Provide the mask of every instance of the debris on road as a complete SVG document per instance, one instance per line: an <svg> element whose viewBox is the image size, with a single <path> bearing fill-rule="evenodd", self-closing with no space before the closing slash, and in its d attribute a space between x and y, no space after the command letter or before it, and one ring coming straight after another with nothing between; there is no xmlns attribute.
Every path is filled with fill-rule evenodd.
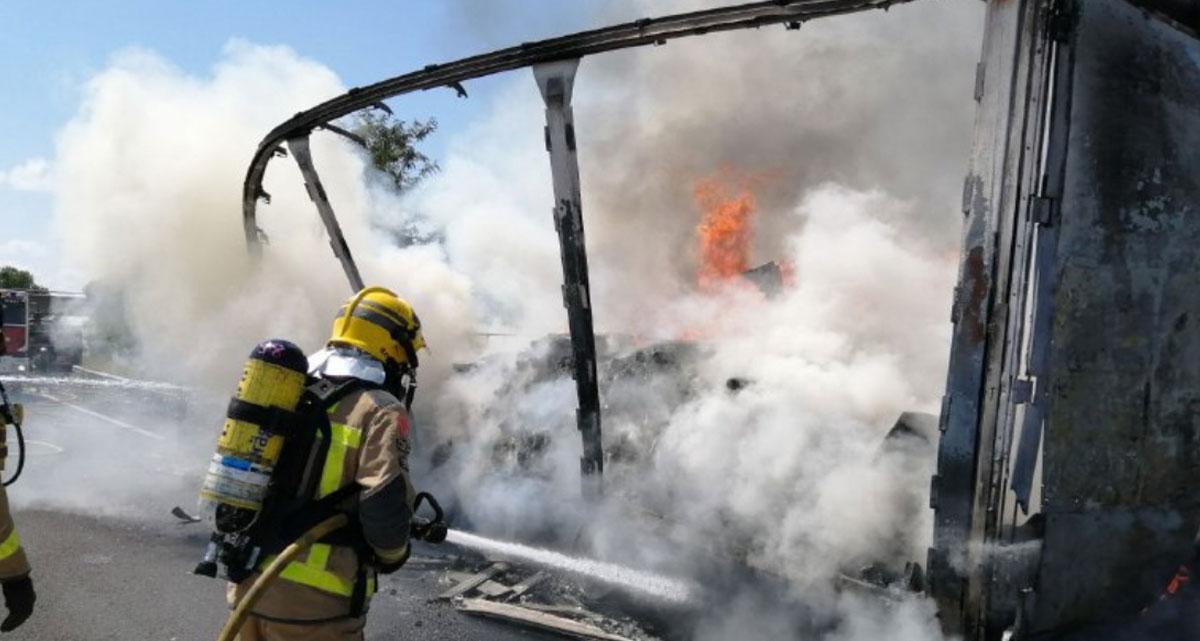
<svg viewBox="0 0 1200 641"><path fill-rule="evenodd" d="M443 582L450 584L434 601L451 602L459 612L558 633L575 638L598 639L613 641L656 641L655 637L645 632L642 626L604 598L590 599L597 593L583 590L576 584L545 570L534 571L508 563L475 556L473 565L469 560L460 559L443 573Z"/></svg>
<svg viewBox="0 0 1200 641"><path fill-rule="evenodd" d="M478 615L526 625L542 630L561 633L582 638L610 641L634 641L630 638L608 632L598 626L516 605L491 601L484 599L465 599L456 605L458 610L470 614Z"/></svg>
<svg viewBox="0 0 1200 641"><path fill-rule="evenodd" d="M476 588L496 575L507 570L509 565L503 563L493 563L488 568L473 575L458 583L448 590L438 595L437 600L448 600L465 595L472 590Z"/></svg>
<svg viewBox="0 0 1200 641"><path fill-rule="evenodd" d="M171 514L181 520L184 525L199 522L203 519L192 515L183 510L180 506L176 506L171 510Z"/></svg>
<svg viewBox="0 0 1200 641"><path fill-rule="evenodd" d="M511 588L511 592L508 596L509 600L518 598L543 581L548 575L542 571L538 571Z"/></svg>

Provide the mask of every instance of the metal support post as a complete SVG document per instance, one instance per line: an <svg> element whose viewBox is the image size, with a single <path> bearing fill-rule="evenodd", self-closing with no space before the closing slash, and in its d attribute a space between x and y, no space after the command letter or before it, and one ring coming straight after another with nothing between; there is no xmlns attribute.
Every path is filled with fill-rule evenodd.
<svg viewBox="0 0 1200 641"><path fill-rule="evenodd" d="M341 263L352 288L356 292L364 288L363 280L354 261L314 165L310 149L308 135L287 139L287 146L298 165L303 176L308 194L315 204L329 236L332 250Z"/></svg>
<svg viewBox="0 0 1200 641"><path fill-rule="evenodd" d="M533 65L534 76L546 106L546 120L545 139L550 158L555 202L553 214L559 241L564 276L563 297L567 312L573 352L573 373L578 396L577 424L582 436L583 452L581 463L585 494L595 494L600 491L603 468L603 457L595 343L584 232L581 209L580 181L571 100L574 80L579 60L572 59Z"/></svg>

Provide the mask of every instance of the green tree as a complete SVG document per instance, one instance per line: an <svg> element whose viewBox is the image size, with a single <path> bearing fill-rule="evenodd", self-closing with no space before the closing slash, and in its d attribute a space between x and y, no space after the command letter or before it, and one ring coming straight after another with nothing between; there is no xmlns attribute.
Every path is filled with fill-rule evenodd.
<svg viewBox="0 0 1200 641"><path fill-rule="evenodd" d="M12 266L4 266L0 268L0 289L44 289L37 285L31 272Z"/></svg>
<svg viewBox="0 0 1200 641"><path fill-rule="evenodd" d="M391 178L397 190L406 191L439 169L438 164L415 148L437 129L437 120L432 118L425 121L415 120L410 124L389 114L376 111L368 111L359 115L353 132L364 140L373 165Z"/></svg>

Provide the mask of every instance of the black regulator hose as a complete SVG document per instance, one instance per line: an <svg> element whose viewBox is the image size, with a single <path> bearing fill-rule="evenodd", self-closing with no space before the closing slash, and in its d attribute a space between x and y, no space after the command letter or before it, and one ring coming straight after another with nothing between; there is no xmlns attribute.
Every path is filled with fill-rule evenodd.
<svg viewBox="0 0 1200 641"><path fill-rule="evenodd" d="M26 449L21 422L19 422L14 414L5 389L2 382L0 382L0 420L10 423L14 426L16 432L18 445L18 460L17 467L12 477L2 483L4 487L11 485L19 478L25 465Z"/></svg>

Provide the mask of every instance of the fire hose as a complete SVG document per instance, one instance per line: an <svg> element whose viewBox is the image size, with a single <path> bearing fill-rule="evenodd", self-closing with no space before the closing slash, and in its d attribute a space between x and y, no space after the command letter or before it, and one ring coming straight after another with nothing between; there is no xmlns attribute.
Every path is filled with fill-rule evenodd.
<svg viewBox="0 0 1200 641"><path fill-rule="evenodd" d="M16 431L18 447L18 459L17 468L12 477L1 484L6 487L14 483L22 473L26 457L26 449L22 426L23 416L23 408L10 402L2 382L0 382L0 420L5 424L12 424Z"/></svg>
<svg viewBox="0 0 1200 641"><path fill-rule="evenodd" d="M284 549L262 572L248 591L237 604L218 637L218 641L232 641L238 634L250 611L271 584L289 563L323 537L347 525L349 521L347 514L337 514L319 523L304 533Z"/></svg>
<svg viewBox="0 0 1200 641"><path fill-rule="evenodd" d="M290 562L324 537L348 524L350 520L346 514L342 513L325 519L302 534L291 543L264 569L245 594L236 604L219 636L217 641L233 641L240 631L248 615L267 589ZM417 493L414 503L414 513L422 502L427 502L436 514L431 520L414 516L411 525L413 535L428 542L441 543L445 539L447 530L442 509L433 496L425 492Z"/></svg>

